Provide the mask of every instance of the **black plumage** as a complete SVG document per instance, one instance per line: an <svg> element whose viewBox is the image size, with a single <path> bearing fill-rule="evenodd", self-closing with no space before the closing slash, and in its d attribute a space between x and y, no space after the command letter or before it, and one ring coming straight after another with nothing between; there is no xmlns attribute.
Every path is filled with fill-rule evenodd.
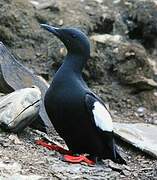
<svg viewBox="0 0 157 180"><path fill-rule="evenodd" d="M88 87L82 77L82 70L86 63L86 62L90 55L90 46L89 41L86 35L77 29L71 28L57 28L44 24L40 25L55 35L63 42L66 47L68 52L66 58L65 56L64 62L56 73L50 86L46 93L45 98L45 107L48 115L54 126L56 130L59 134L65 141L69 149L78 154L87 153L92 157L96 157L105 159L109 158L116 162L121 163L125 163L125 162L118 153L116 147L114 140L111 122L110 115L101 99L96 96Z"/></svg>

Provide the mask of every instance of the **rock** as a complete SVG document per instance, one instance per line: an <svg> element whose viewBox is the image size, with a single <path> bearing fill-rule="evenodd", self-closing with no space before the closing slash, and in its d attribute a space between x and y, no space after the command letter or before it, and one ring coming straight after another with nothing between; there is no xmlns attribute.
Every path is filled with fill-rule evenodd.
<svg viewBox="0 0 157 180"><path fill-rule="evenodd" d="M35 86L39 87L39 88L41 92L42 101L43 102L44 96L46 91L49 86L49 84L41 77L36 75L29 70L17 61L15 58L7 49L1 42L0 44L0 65L1 69L0 76L1 81L0 82L0 90L6 93L9 93L22 88L31 87ZM45 110L44 104L42 102L41 104L40 110L39 114L41 118L41 120L39 119L35 120L33 124L35 128L43 129L47 128L47 130L49 130L53 128L51 123L49 119ZM46 125L43 125L43 121L44 123Z"/></svg>
<svg viewBox="0 0 157 180"><path fill-rule="evenodd" d="M144 107L139 107L137 110L138 113L144 113L146 110L146 108Z"/></svg>
<svg viewBox="0 0 157 180"><path fill-rule="evenodd" d="M152 79L144 77L140 76L142 77L138 77L140 78L136 81L136 79L133 84L134 86L138 86L139 91L140 90L144 90L142 89L146 90L155 89L157 88L157 82Z"/></svg>
<svg viewBox="0 0 157 180"><path fill-rule="evenodd" d="M128 167L127 165L118 164L113 162L113 161L109 160L108 167L111 168L113 170L118 172L122 172L124 174L126 172L127 175L127 172L129 173L129 171L132 171L130 170L130 167ZM124 173L123 172L124 172Z"/></svg>
<svg viewBox="0 0 157 180"><path fill-rule="evenodd" d="M154 96L156 96L157 98L157 92L154 92Z"/></svg>
<svg viewBox="0 0 157 180"><path fill-rule="evenodd" d="M122 171L123 167L122 165L114 163L113 161L109 161L109 166L112 170L120 172Z"/></svg>
<svg viewBox="0 0 157 180"><path fill-rule="evenodd" d="M106 44L110 42L113 43L117 43L122 41L123 39L123 37L119 35L112 35L106 34L102 34L100 35L94 35L90 37L90 39L96 42L103 43L101 44Z"/></svg>
<svg viewBox="0 0 157 180"><path fill-rule="evenodd" d="M157 106L157 98L154 94L154 91L156 91L156 89L152 89L152 90L140 92L139 97L139 101L140 101L142 106L146 108L148 109L146 110L150 110L156 112ZM150 111L149 114L151 114Z"/></svg>
<svg viewBox="0 0 157 180"><path fill-rule="evenodd" d="M34 88L27 88L21 89L4 96L0 98L0 125L7 130L14 132L19 132L21 131L27 126L36 118L38 117L39 110L41 99L41 93L38 87Z"/></svg>
<svg viewBox="0 0 157 180"><path fill-rule="evenodd" d="M152 156L156 158L157 158L157 139L155 138L157 135L157 127L156 125L141 123L134 123L136 124L128 123L114 123L114 131L117 136L123 140L138 148L144 152L147 153Z"/></svg>
<svg viewBox="0 0 157 180"><path fill-rule="evenodd" d="M30 3L38 10L44 9L51 8L55 5L55 0L37 0L39 1L34 0L30 0Z"/></svg>
<svg viewBox="0 0 157 180"><path fill-rule="evenodd" d="M126 176L130 176L131 172L130 172L127 170L122 170L122 174Z"/></svg>
<svg viewBox="0 0 157 180"><path fill-rule="evenodd" d="M144 45L145 48L149 51L155 51L152 53L156 53L156 46L157 36L156 38L157 30L157 26L156 28L157 20L156 5L155 1L142 0L138 1L134 0L129 0L125 1L122 1L121 6L121 13L123 17L123 19L127 25L128 29L128 34L130 38L131 39L135 39Z"/></svg>
<svg viewBox="0 0 157 180"><path fill-rule="evenodd" d="M21 144L22 143L19 139L17 135L13 134L11 134L8 138L16 145L17 144Z"/></svg>
<svg viewBox="0 0 157 180"><path fill-rule="evenodd" d="M145 90L157 88L157 83L154 77L156 72L154 70L145 50L140 44L133 42L129 42L125 40L126 39L119 35L93 35L95 36L91 36L91 40L92 40L97 43L97 46L103 49L104 49L104 53L106 56L104 60L105 61L104 66L110 75L112 76L122 84L128 85L133 87L136 91L140 91Z"/></svg>
<svg viewBox="0 0 157 180"><path fill-rule="evenodd" d="M155 112L156 113L152 113L150 118L148 120L149 123L152 124L157 125L157 113Z"/></svg>
<svg viewBox="0 0 157 180"><path fill-rule="evenodd" d="M140 117L144 116L144 115L146 112L146 108L144 107L139 107L137 110L137 112Z"/></svg>
<svg viewBox="0 0 157 180"><path fill-rule="evenodd" d="M93 0L99 3L103 3L103 0Z"/></svg>
<svg viewBox="0 0 157 180"><path fill-rule="evenodd" d="M11 175L17 173L21 171L21 165L19 163L15 162L0 162L0 169L1 173L3 173L1 172L6 173Z"/></svg>
<svg viewBox="0 0 157 180"><path fill-rule="evenodd" d="M48 179L41 176L35 175L24 175L16 174L14 175L13 175L5 177L0 176L0 179L3 180L35 180Z"/></svg>

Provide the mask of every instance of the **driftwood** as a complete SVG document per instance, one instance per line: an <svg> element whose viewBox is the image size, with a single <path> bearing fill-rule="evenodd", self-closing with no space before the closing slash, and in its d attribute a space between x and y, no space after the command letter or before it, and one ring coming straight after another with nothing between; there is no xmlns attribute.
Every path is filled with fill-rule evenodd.
<svg viewBox="0 0 157 180"><path fill-rule="evenodd" d="M44 130L44 126L45 126L47 131L51 130L53 127L48 117L43 103L43 99L46 91L49 85L42 77L38 76L33 73L28 69L18 62L15 58L8 50L1 41L0 44L0 91L4 93L10 93L16 90L23 88L31 87L35 85L35 86L39 87L40 91L41 91L42 101L41 108L40 106L39 118L33 122L32 126L40 130Z"/></svg>
<svg viewBox="0 0 157 180"><path fill-rule="evenodd" d="M2 96L0 99L0 123L1 127L12 132L19 132L21 131L33 121L38 116L39 112L39 108L41 101L41 93L39 89L40 88L34 87L36 88L26 88L15 91L7 95Z"/></svg>

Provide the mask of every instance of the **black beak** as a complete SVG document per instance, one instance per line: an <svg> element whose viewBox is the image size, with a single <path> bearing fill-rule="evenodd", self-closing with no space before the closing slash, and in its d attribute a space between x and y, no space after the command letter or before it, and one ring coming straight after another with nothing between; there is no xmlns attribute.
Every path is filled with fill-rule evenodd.
<svg viewBox="0 0 157 180"><path fill-rule="evenodd" d="M42 28L43 28L52 33L58 37L60 36L59 30L61 30L59 28L55 27L45 24L40 24Z"/></svg>

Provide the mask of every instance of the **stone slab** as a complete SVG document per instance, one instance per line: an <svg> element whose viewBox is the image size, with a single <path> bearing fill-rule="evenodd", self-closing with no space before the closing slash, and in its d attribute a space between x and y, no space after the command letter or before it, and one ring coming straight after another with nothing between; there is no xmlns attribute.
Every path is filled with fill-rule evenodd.
<svg viewBox="0 0 157 180"><path fill-rule="evenodd" d="M157 158L157 125L148 124L144 123L114 123L114 129L115 135L117 135L121 139L125 141L138 148L144 152L145 152L154 157Z"/></svg>

